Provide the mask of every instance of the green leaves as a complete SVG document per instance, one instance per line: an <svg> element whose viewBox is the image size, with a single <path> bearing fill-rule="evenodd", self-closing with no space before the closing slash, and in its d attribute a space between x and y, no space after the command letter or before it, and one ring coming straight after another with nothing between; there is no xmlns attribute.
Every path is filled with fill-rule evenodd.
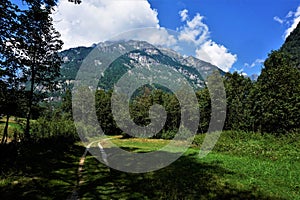
<svg viewBox="0 0 300 200"><path fill-rule="evenodd" d="M225 74L224 81L226 91L227 105L227 111L226 115L225 129L230 130L230 129L237 130L244 130L250 128L249 104L251 100L249 100L249 95L253 87L253 84L250 79L243 76L236 72L232 74L229 73Z"/></svg>
<svg viewBox="0 0 300 200"><path fill-rule="evenodd" d="M286 39L285 43L283 45L280 50L281 52L285 52L291 55L291 60L294 64L294 65L298 67L299 71L300 69L300 24L299 22L297 26L294 30Z"/></svg>
<svg viewBox="0 0 300 200"><path fill-rule="evenodd" d="M265 62L265 66L257 82L257 86L255 90L256 95L254 97L259 105L255 106L256 124L259 124L258 129L263 132L282 133L286 133L300 127L299 119L300 119L300 82L300 72L294 67L287 54L277 51L273 51Z"/></svg>

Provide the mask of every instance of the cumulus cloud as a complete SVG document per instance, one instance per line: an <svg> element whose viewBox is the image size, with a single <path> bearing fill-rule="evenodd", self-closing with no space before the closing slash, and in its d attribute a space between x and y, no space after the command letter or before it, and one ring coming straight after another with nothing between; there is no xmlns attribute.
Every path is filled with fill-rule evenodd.
<svg viewBox="0 0 300 200"><path fill-rule="evenodd" d="M205 42L209 37L209 30L208 26L204 23L203 22L204 17L197 13L195 17L191 20L188 20L188 15L186 18L186 23L184 26L180 27L179 40L184 41L191 42L197 45L201 45L200 44Z"/></svg>
<svg viewBox="0 0 300 200"><path fill-rule="evenodd" d="M79 6L68 2L68 0L61 0L59 3L53 16L55 23L55 28L61 33L61 37L64 42L64 49L72 47L83 46L89 46L94 43L106 40L120 33L137 28L148 27L155 27L159 28L159 21L157 17L157 10L152 9L148 1L142 0L131 1L131 0L116 1L100 0L85 0Z"/></svg>
<svg viewBox="0 0 300 200"><path fill-rule="evenodd" d="M297 26L300 21L300 7L299 5L296 12L294 12L290 11L287 16L287 18L294 18L290 21L292 22L288 21L292 24L290 26L285 32L284 37L287 38L290 34Z"/></svg>
<svg viewBox="0 0 300 200"><path fill-rule="evenodd" d="M191 20L186 9L178 12L184 25L177 29L177 35L171 34L165 27L160 27L157 10L152 9L150 3L146 0L138 0L134 1L130 0L115 1L101 0L85 0L79 5L75 5L65 0L60 1L53 15L55 28L61 33L61 37L64 42L64 49L80 46L90 46L94 43L109 40L113 38L118 38L118 35L121 35L119 39L129 39L144 40L156 45L172 46L173 49L178 48L177 43L183 42L187 42L190 46L194 46L193 53L198 58L216 65L227 72L237 59L236 55L230 53L227 48L222 45L215 43L210 37L208 25L203 22L204 17L197 13ZM153 27L147 30L146 27ZM135 29L139 31L130 31ZM191 52L183 52L188 54Z"/></svg>
<svg viewBox="0 0 300 200"><path fill-rule="evenodd" d="M178 29L179 33L178 37L179 41L185 41L193 44L196 46L195 51L195 56L200 59L215 65L227 72L237 60L237 55L230 53L224 45L218 44L211 39L208 25L203 22L204 16L202 16L198 13L189 21L188 11L186 9L179 12L179 14L181 17L182 21L186 21L184 25Z"/></svg>
<svg viewBox="0 0 300 200"><path fill-rule="evenodd" d="M209 40L199 47L201 48L196 49L196 57L200 59L211 63L217 66L221 69L226 72L230 71L229 70L236 61L237 59L237 55L229 53L227 48L222 45L218 44L211 40Z"/></svg>
<svg viewBox="0 0 300 200"><path fill-rule="evenodd" d="M273 20L279 23L282 24L284 23L284 20L279 18L280 17L276 16L272 19L275 19Z"/></svg>
<svg viewBox="0 0 300 200"><path fill-rule="evenodd" d="M179 15L181 16L181 21L186 21L188 17L188 10L186 9L179 11Z"/></svg>

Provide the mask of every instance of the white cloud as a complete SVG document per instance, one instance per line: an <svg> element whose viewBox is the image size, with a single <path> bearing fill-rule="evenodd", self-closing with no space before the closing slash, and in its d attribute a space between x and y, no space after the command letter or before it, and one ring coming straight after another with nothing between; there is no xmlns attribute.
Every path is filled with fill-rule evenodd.
<svg viewBox="0 0 300 200"><path fill-rule="evenodd" d="M135 40L146 41L154 45L163 45L169 47L174 46L177 42L175 36L169 33L168 30L163 27L158 27L160 28L146 28L136 29L126 32L123 33L117 36L112 38L112 40L126 40L130 39L131 40Z"/></svg>
<svg viewBox="0 0 300 200"><path fill-rule="evenodd" d="M241 69L233 68L233 71L236 72L242 76L247 77L248 77L248 75L245 71L244 73L244 69L242 67Z"/></svg>
<svg viewBox="0 0 300 200"><path fill-rule="evenodd" d="M210 37L209 26L203 22L204 17L197 13L192 20L189 20L189 16L187 15L188 11L184 10L179 12L180 16L184 16L185 22L187 23L178 29L179 33L178 37L179 41L183 41L191 43L196 46L195 51L195 56L200 59L215 65L227 72L237 60L237 55L230 53L226 47L213 41Z"/></svg>
<svg viewBox="0 0 300 200"><path fill-rule="evenodd" d="M196 49L196 57L200 59L215 65L219 67L221 69L226 72L230 71L229 70L236 61L237 59L237 55L229 53L227 48L222 45L218 44L211 40L207 40L204 44L199 47L201 48Z"/></svg>
<svg viewBox="0 0 300 200"><path fill-rule="evenodd" d="M279 18L278 16L275 16L273 19L277 22L281 24L285 23L284 22L284 20Z"/></svg>
<svg viewBox="0 0 300 200"><path fill-rule="evenodd" d="M244 67L250 67L249 63L244 63Z"/></svg>
<svg viewBox="0 0 300 200"><path fill-rule="evenodd" d="M285 31L285 33L284 37L287 38L290 34L297 26L300 21L300 7L299 5L296 12L294 12L290 11L287 16L287 18L289 18L293 17L290 27Z"/></svg>
<svg viewBox="0 0 300 200"><path fill-rule="evenodd" d="M286 16L286 18L290 18L291 17L295 14L294 13L293 11L289 11L289 12Z"/></svg>
<svg viewBox="0 0 300 200"><path fill-rule="evenodd" d="M179 14L181 17L181 21L186 21L188 18L188 13L187 15L188 11L189 10L185 9L180 11L179 10Z"/></svg>
<svg viewBox="0 0 300 200"><path fill-rule="evenodd" d="M245 70L242 68L241 69L233 68L233 72L234 71L240 74L241 73Z"/></svg>
<svg viewBox="0 0 300 200"><path fill-rule="evenodd" d="M262 65L265 61L264 59L256 59L256 60L251 63L252 64L246 63L244 65L245 67L252 68L256 66Z"/></svg>
<svg viewBox="0 0 300 200"><path fill-rule="evenodd" d="M248 74L245 72L241 72L240 74L245 77L248 77Z"/></svg>
<svg viewBox="0 0 300 200"><path fill-rule="evenodd" d="M152 9L150 3L146 0L124 0L120 1L98 0L85 0L79 5L75 5L65 0L60 0L54 15L55 27L61 34L61 37L64 42L64 49L80 46L87 46L116 37L121 34L122 39L130 39L145 40L155 45L162 45L171 46L175 48L178 42L187 42L194 47L193 53L198 58L216 65L225 71L228 71L237 59L236 55L232 54L222 45L218 44L211 40L208 25L203 22L204 17L198 13L190 20L188 14L188 10L185 9L179 12L181 19L185 24L178 29L178 35L170 34L167 29L160 27L157 10ZM147 27L153 27L150 29L144 29ZM130 31L135 29L139 31Z"/></svg>
<svg viewBox="0 0 300 200"><path fill-rule="evenodd" d="M184 41L195 43L197 45L198 45L205 42L209 37L209 30L208 26L204 23L201 21L205 18L198 13L197 13L195 17L191 20L186 20L186 24L180 28L179 40Z"/></svg>
<svg viewBox="0 0 300 200"><path fill-rule="evenodd" d="M152 9L148 1L142 0L131 1L131 0L116 1L100 0L84 0L79 6L68 2L68 0L61 0L59 3L55 13L53 17L55 22L55 28L61 33L61 37L64 42L64 49L72 47L83 46L89 46L95 43L106 40L117 34L136 28L151 27L159 27L159 21L157 17L157 11Z"/></svg>

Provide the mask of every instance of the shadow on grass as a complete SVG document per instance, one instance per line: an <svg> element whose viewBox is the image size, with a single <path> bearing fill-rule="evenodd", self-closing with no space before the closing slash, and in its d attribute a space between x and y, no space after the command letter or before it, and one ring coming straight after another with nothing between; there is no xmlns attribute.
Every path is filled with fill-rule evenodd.
<svg viewBox="0 0 300 200"><path fill-rule="evenodd" d="M140 174L135 174L125 173L111 169L101 163L92 156L88 156L85 161L83 174L82 178L83 182L80 186L78 191L80 199L217 199L276 199L274 198L265 196L260 193L254 188L247 190L241 190L230 185L221 182L220 179L231 172L221 167L219 163L212 163L208 164L199 162L193 154L182 156L182 157L172 164L158 171ZM77 180L78 161L86 148L75 145L73 141L66 138L53 138L34 143L21 144L17 146L13 144L9 144L0 146L0 151L1 161L0 168L1 172L0 191L0 199L55 199L64 200L71 195Z"/></svg>
<svg viewBox="0 0 300 200"><path fill-rule="evenodd" d="M31 142L14 144L12 143L0 145L0 173L1 180L0 185L0 199L66 199L72 192L77 180L78 161L85 148L75 145L72 139L64 137L58 137L54 138L41 140L38 142Z"/></svg>
<svg viewBox="0 0 300 200"><path fill-rule="evenodd" d="M247 190L240 190L219 180L227 174L231 174L233 173L221 167L217 162L212 164L202 163L195 157L196 156L191 154L183 156L171 165L157 171L140 174L135 174L122 172L111 169L100 163L94 158L90 156L86 161L84 168L85 172L83 177L85 182L80 186L79 196L83 199L217 199L276 199L271 197L265 196L259 192L254 188ZM105 149L108 152L113 152L114 150Z"/></svg>

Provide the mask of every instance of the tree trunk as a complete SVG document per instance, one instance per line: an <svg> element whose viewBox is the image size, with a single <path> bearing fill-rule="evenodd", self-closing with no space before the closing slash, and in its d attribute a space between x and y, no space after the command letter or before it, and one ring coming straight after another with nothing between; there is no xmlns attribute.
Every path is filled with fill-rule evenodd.
<svg viewBox="0 0 300 200"><path fill-rule="evenodd" d="M24 134L25 135L25 139L29 139L30 137L30 120L31 112L31 108L28 108L28 112L26 118L26 126Z"/></svg>
<svg viewBox="0 0 300 200"><path fill-rule="evenodd" d="M35 75L35 71L34 71L35 69L33 65L31 68L32 73L31 82L31 83L28 102L28 109L26 119L26 126L24 134L25 138L25 139L29 140L30 138L30 119L32 112L33 95L34 91L34 85Z"/></svg>
<svg viewBox="0 0 300 200"><path fill-rule="evenodd" d="M7 142L8 132L9 119L10 117L8 114L6 117L6 122L3 135L1 143L3 144Z"/></svg>
<svg viewBox="0 0 300 200"><path fill-rule="evenodd" d="M26 126L24 134L25 138L26 139L30 139L30 119L32 111L32 107L33 95L33 90L31 90L29 96L29 102L27 114L26 119Z"/></svg>

